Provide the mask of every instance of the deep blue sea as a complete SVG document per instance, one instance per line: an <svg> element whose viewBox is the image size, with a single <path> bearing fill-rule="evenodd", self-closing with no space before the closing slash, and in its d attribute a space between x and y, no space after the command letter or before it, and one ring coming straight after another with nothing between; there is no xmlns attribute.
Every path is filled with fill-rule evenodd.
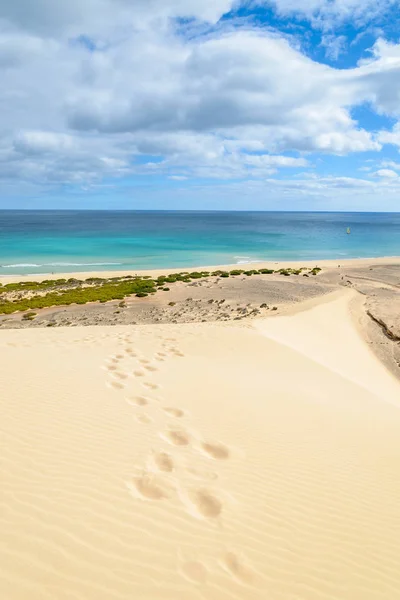
<svg viewBox="0 0 400 600"><path fill-rule="evenodd" d="M13 274L159 268L168 267L192 267L206 265L228 264L267 260L317 260L333 258L400 256L400 213L250 212L138 211L0 211L0 275ZM345 234L348 226L352 234Z"/></svg>

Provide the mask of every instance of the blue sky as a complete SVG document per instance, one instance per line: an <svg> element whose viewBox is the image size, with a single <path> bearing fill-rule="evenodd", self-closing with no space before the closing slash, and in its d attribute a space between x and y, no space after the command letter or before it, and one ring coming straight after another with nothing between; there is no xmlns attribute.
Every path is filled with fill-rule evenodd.
<svg viewBox="0 0 400 600"><path fill-rule="evenodd" d="M144 0L40 0L5 0L0 6L0 68L2 76L0 122L0 208L83 208L321 210L400 210L400 75L399 8L397 0Z"/></svg>

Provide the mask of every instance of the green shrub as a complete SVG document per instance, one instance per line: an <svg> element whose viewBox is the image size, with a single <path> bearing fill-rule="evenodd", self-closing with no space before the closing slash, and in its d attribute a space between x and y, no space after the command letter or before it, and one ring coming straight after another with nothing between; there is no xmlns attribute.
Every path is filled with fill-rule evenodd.
<svg viewBox="0 0 400 600"><path fill-rule="evenodd" d="M140 298L148 296L148 293L146 292L139 292L136 294L137 295L135 296Z"/></svg>
<svg viewBox="0 0 400 600"><path fill-rule="evenodd" d="M34 319L37 315L37 313L33 312L28 312L23 315L23 319Z"/></svg>
<svg viewBox="0 0 400 600"><path fill-rule="evenodd" d="M260 268L260 273L263 274L273 274L274 272L274 270L272 269L262 268L261 270Z"/></svg>
<svg viewBox="0 0 400 600"><path fill-rule="evenodd" d="M169 287L165 287L164 286L163 291L170 291L170 288Z"/></svg>
<svg viewBox="0 0 400 600"><path fill-rule="evenodd" d="M230 275L232 276L236 276L240 275L244 273L244 270L236 269L231 271L230 270Z"/></svg>
<svg viewBox="0 0 400 600"><path fill-rule="evenodd" d="M247 276L257 275L261 273L260 272L256 270L252 269L254 270L250 270L244 271L244 274Z"/></svg>

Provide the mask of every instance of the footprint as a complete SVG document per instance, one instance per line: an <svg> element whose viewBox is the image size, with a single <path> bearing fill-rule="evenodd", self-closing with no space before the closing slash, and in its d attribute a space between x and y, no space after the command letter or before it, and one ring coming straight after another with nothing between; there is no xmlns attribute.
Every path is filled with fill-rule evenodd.
<svg viewBox="0 0 400 600"><path fill-rule="evenodd" d="M154 453L153 460L155 465L160 471L167 472L172 472L174 469L174 462L172 458L168 453L164 452Z"/></svg>
<svg viewBox="0 0 400 600"><path fill-rule="evenodd" d="M124 373L116 371L116 372L113 373L113 376L119 379L124 380L128 378L128 375Z"/></svg>
<svg viewBox="0 0 400 600"><path fill-rule="evenodd" d="M132 482L127 484L128 488L134 496L139 497L142 499L155 500L160 500L170 498L172 493L172 488L167 483L157 476L144 473L141 475L134 478Z"/></svg>
<svg viewBox="0 0 400 600"><path fill-rule="evenodd" d="M166 354L162 352L159 352L155 355L162 358L166 357Z"/></svg>
<svg viewBox="0 0 400 600"><path fill-rule="evenodd" d="M218 474L214 472L206 470L191 467L187 469L187 472L194 477L201 480L214 481L218 479Z"/></svg>
<svg viewBox="0 0 400 600"><path fill-rule="evenodd" d="M158 384L147 382L143 382L143 386L144 386L149 389L155 390L160 388L160 385Z"/></svg>
<svg viewBox="0 0 400 600"><path fill-rule="evenodd" d="M231 552L227 552L221 561L221 566L230 574L237 580L241 583L246 584L251 584L254 580L255 574L253 570L249 567L241 556L234 552L230 551Z"/></svg>
<svg viewBox="0 0 400 600"><path fill-rule="evenodd" d="M188 498L191 504L192 511L198 516L206 518L215 519L219 517L223 508L222 502L210 491L204 488L190 491L188 494Z"/></svg>
<svg viewBox="0 0 400 600"><path fill-rule="evenodd" d="M158 371L158 368L150 365L144 367L145 369L151 372L154 372Z"/></svg>
<svg viewBox="0 0 400 600"><path fill-rule="evenodd" d="M142 396L134 396L136 397L128 398L126 399L128 403L133 405L136 406L143 406L148 405L149 402L148 399Z"/></svg>
<svg viewBox="0 0 400 600"><path fill-rule="evenodd" d="M204 564L199 561L189 561L183 562L180 566L180 570L182 575L191 582L198 584L202 584L206 583L208 575L208 571Z"/></svg>
<svg viewBox="0 0 400 600"><path fill-rule="evenodd" d="M148 424L152 423L152 419L145 413L136 415L137 422L144 424Z"/></svg>
<svg viewBox="0 0 400 600"><path fill-rule="evenodd" d="M141 377L145 375L145 372L141 370L136 370L132 373L137 377Z"/></svg>
<svg viewBox="0 0 400 600"><path fill-rule="evenodd" d="M179 418L181 418L185 415L184 411L176 408L172 408L166 407L167 408L163 408L163 411L169 415Z"/></svg>
<svg viewBox="0 0 400 600"><path fill-rule="evenodd" d="M137 361L143 365L146 365L150 363L150 361L146 359L139 359L139 361Z"/></svg>
<svg viewBox="0 0 400 600"><path fill-rule="evenodd" d="M124 357L125 356L121 354L117 354L115 358L119 360L123 359Z"/></svg>
<svg viewBox="0 0 400 600"><path fill-rule="evenodd" d="M185 446L189 445L190 441L189 435L185 431L172 429L161 435L161 437L171 444L175 446Z"/></svg>
<svg viewBox="0 0 400 600"><path fill-rule="evenodd" d="M118 367L115 365L110 365L105 367L107 368L106 369L109 371L116 371Z"/></svg>
<svg viewBox="0 0 400 600"><path fill-rule="evenodd" d="M227 460L230 456L230 452L227 447L220 443L203 442L201 445L202 450L210 457L214 459L221 460Z"/></svg>
<svg viewBox="0 0 400 600"><path fill-rule="evenodd" d="M164 362L164 358L160 357L161 356L156 356L155 359L156 360L160 362Z"/></svg>
<svg viewBox="0 0 400 600"><path fill-rule="evenodd" d="M116 381L111 381L109 385L114 388L117 389L124 389L125 387L125 385L121 383Z"/></svg>

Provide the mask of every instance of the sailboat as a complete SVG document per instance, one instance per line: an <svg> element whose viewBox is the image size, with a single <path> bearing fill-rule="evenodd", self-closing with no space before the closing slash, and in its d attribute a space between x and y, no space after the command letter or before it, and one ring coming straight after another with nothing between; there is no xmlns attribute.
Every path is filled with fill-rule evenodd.
<svg viewBox="0 0 400 600"><path fill-rule="evenodd" d="M347 230L347 234L350 234L351 232L350 227L348 227Z"/></svg>

